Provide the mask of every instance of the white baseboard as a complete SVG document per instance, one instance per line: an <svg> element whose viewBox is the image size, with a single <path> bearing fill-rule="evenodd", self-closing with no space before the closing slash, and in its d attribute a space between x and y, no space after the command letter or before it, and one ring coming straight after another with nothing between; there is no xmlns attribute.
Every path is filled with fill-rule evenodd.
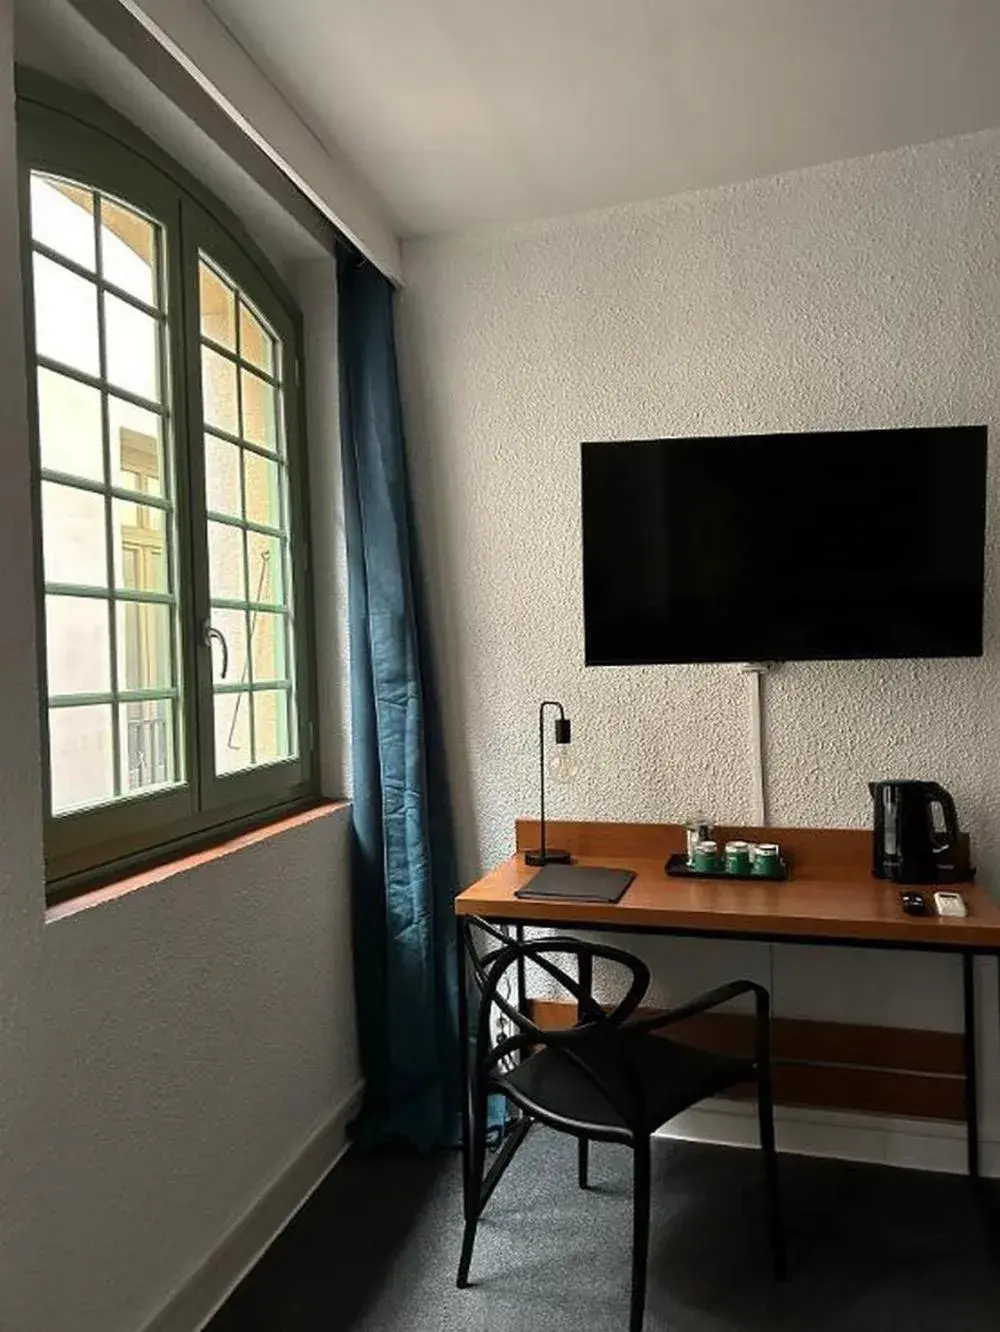
<svg viewBox="0 0 1000 1332"><path fill-rule="evenodd" d="M345 1153L348 1145L347 1127L359 1108L363 1088L359 1083L328 1118L317 1127L300 1150L276 1171L253 1204L220 1238L213 1251L181 1283L157 1314L145 1326L142 1332L199 1332Z"/></svg>
<svg viewBox="0 0 1000 1332"><path fill-rule="evenodd" d="M964 1125L948 1122L839 1112L797 1107L777 1107L775 1113L776 1136L779 1149L789 1153L867 1162L947 1173L966 1173L966 1141ZM758 1141L755 1103L712 1099L673 1119L657 1136L743 1147L756 1147ZM1000 1177L1000 1140L980 1137L980 1165L983 1176Z"/></svg>

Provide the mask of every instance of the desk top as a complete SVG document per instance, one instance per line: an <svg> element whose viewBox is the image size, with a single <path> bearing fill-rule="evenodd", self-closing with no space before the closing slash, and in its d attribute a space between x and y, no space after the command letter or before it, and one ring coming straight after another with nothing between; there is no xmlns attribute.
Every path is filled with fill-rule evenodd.
<svg viewBox="0 0 1000 1332"><path fill-rule="evenodd" d="M550 823L547 844L570 849L578 863L633 870L636 877L618 904L518 899L513 894L537 873L517 853L455 898L455 913L503 920L641 931L657 930L711 934L853 941L951 949L980 948L1000 950L1000 907L975 883L956 884L970 911L966 918L912 917L901 911L898 886L873 878L870 872L870 833L856 830L716 829L720 840L735 837L779 842L792 859L792 878L781 882L670 878L663 871L666 857L684 846L684 829L678 825L650 825ZM518 850L537 844L537 823L518 820ZM934 884L918 889L930 895Z"/></svg>

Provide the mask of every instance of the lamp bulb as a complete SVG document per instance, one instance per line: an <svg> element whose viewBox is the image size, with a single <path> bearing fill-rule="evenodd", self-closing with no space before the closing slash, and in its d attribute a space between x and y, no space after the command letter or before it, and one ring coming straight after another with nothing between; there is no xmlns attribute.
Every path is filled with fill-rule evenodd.
<svg viewBox="0 0 1000 1332"><path fill-rule="evenodd" d="M557 783L570 783L578 774L580 765L568 745L557 745L548 763L548 771L551 778Z"/></svg>

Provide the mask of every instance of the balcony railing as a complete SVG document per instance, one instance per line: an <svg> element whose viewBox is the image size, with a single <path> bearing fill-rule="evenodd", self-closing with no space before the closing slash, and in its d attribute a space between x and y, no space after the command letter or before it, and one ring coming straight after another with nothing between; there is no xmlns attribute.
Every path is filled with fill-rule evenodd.
<svg viewBox="0 0 1000 1332"><path fill-rule="evenodd" d="M161 784L169 780L169 737L166 717L159 716L127 720L127 737L128 781L130 791Z"/></svg>

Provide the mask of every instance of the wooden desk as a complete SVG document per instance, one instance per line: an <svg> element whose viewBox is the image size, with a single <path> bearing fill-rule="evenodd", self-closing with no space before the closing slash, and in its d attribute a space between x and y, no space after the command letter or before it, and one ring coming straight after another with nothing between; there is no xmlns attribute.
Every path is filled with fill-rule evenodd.
<svg viewBox="0 0 1000 1332"><path fill-rule="evenodd" d="M898 887L871 877L871 833L857 830L717 828L716 838L778 841L792 864L792 877L783 883L668 878L663 870L666 857L685 848L684 829L677 825L583 823L549 823L548 843L569 849L578 863L631 869L637 876L618 904L520 900L513 893L538 873L515 854L455 898L463 972L460 993L463 1057L467 1038L465 966L467 922L475 917L515 927L519 934L525 926L806 944L953 953L961 959L964 1029L960 1038L943 1033L907 1033L912 1049L924 1049L929 1065L907 1071L953 1079L950 1091L958 1093L955 1077L961 1077L961 1103L966 1129L969 1175L978 1176L979 1160L976 1067L976 955L995 956L1000 971L1000 908L976 883L957 885L970 910L967 918L909 917L900 908ZM516 830L517 852L538 844L538 823L519 819ZM784 1021L801 1048L807 1024ZM842 1029L883 1034L897 1029ZM884 1052L888 1042L876 1040L873 1046ZM954 1063L946 1046L954 1041ZM776 1058L783 1043L776 1036Z"/></svg>

